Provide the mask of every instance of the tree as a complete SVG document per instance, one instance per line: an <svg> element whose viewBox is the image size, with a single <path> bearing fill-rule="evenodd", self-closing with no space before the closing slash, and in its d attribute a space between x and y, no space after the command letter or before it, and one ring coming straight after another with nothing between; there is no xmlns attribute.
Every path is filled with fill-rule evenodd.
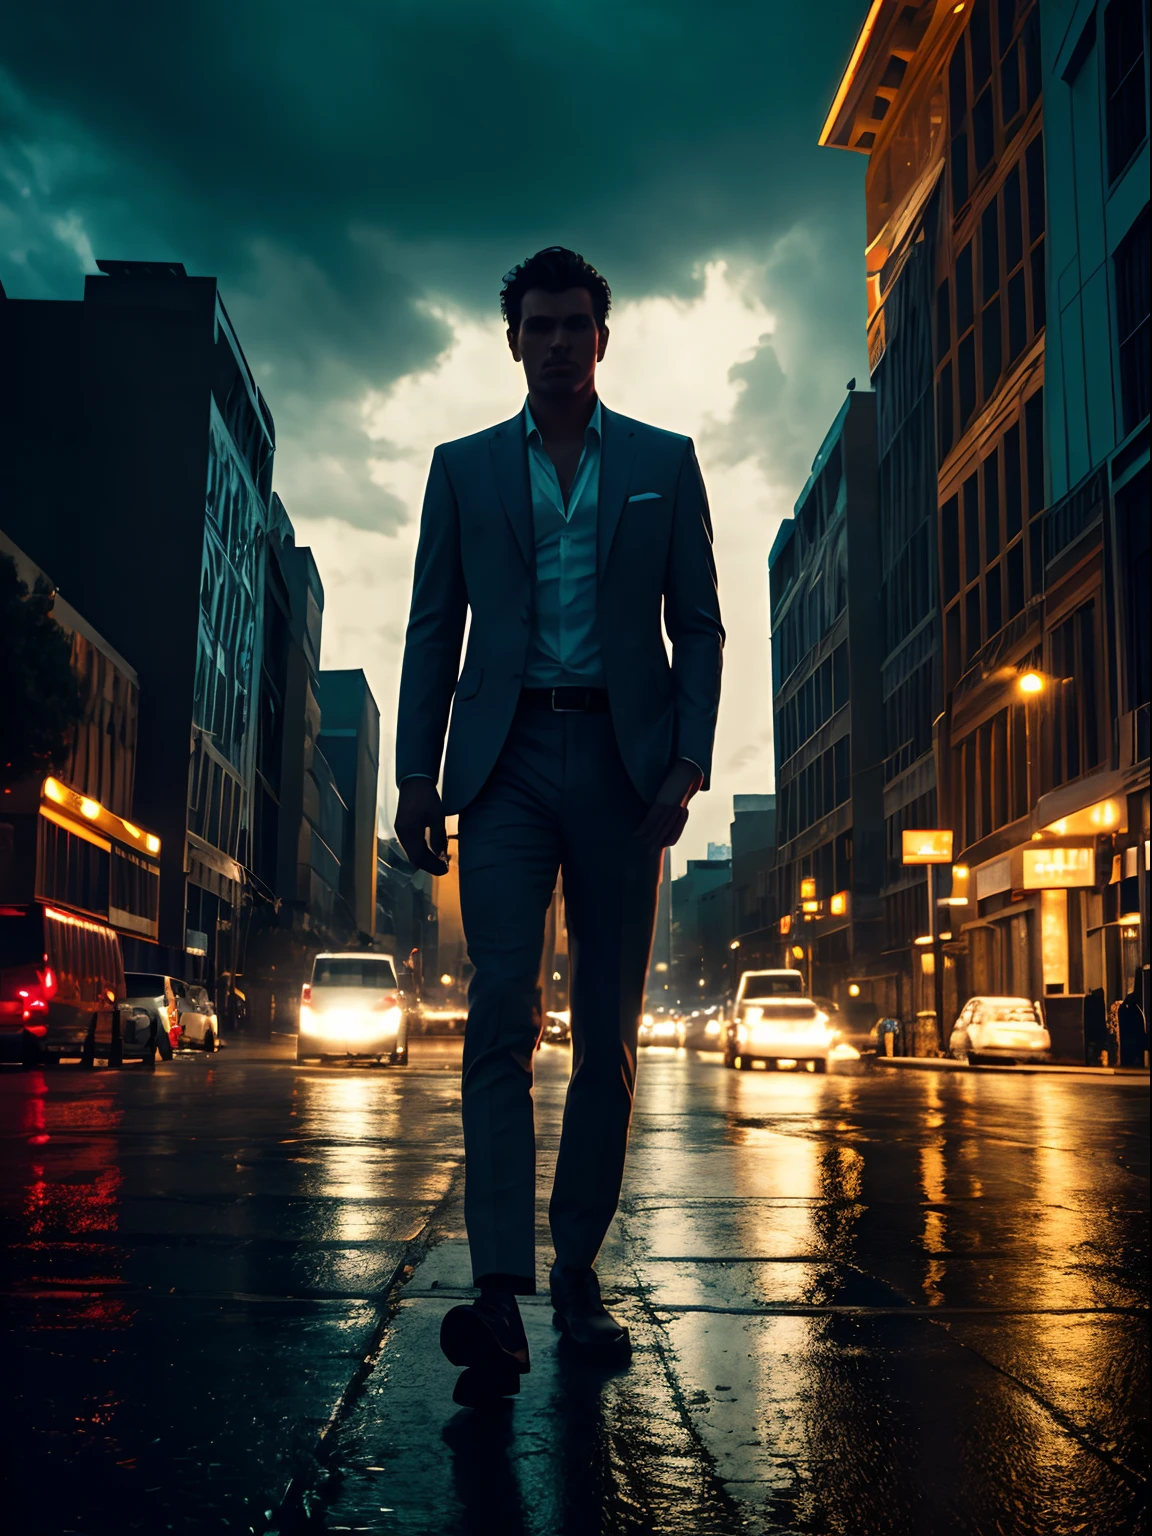
<svg viewBox="0 0 1152 1536"><path fill-rule="evenodd" d="M31 592L18 573L14 559L0 553L0 785L7 787L32 776L60 771L67 762L75 730L83 718L84 704L80 684L71 667L71 640L52 616L54 593L41 576Z"/></svg>

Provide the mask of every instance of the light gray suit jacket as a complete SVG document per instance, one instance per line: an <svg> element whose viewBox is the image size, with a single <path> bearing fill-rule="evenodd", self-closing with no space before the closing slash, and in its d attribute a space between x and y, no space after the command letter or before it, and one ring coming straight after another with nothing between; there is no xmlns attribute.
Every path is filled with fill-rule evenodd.
<svg viewBox="0 0 1152 1536"><path fill-rule="evenodd" d="M449 815L461 810L479 793L497 761L516 710L531 633L535 547L524 418L521 412L507 422L435 449L424 501L402 672L396 741L398 781L414 773L437 779L447 730L442 796ZM603 409L598 525L598 629L613 724L624 765L642 798L652 801L673 760L688 757L701 767L708 785L719 695L723 636L706 494L691 440ZM471 619L463 671L457 676L468 609ZM669 667L661 631L662 617L674 653Z"/></svg>

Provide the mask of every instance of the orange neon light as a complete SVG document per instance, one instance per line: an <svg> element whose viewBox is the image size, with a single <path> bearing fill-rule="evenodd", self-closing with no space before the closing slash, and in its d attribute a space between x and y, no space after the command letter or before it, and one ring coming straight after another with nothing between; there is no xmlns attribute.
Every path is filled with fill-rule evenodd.
<svg viewBox="0 0 1152 1536"><path fill-rule="evenodd" d="M826 147L829 135L852 83L853 77L874 30L884 0L873 0L870 8L818 139L820 147Z"/></svg>
<svg viewBox="0 0 1152 1536"><path fill-rule="evenodd" d="M107 925L91 922L46 906L44 912L46 917L58 922L78 927L94 933L109 933L114 931Z"/></svg>

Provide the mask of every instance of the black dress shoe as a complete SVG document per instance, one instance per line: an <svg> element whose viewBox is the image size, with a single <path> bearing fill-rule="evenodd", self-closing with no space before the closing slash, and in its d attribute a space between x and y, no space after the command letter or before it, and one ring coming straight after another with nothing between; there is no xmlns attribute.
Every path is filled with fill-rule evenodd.
<svg viewBox="0 0 1152 1536"><path fill-rule="evenodd" d="M455 1306L443 1317L440 1334L441 1350L452 1364L490 1375L497 1384L514 1379L515 1386L501 1389L488 1395L502 1396L519 1390L519 1377L530 1370L528 1347L521 1320L514 1301L508 1306L492 1305L482 1298L473 1304Z"/></svg>
<svg viewBox="0 0 1152 1536"><path fill-rule="evenodd" d="M620 1361L630 1359L631 1349L628 1329L611 1316L603 1305L598 1279L593 1269L573 1270L553 1267L550 1276L550 1290L554 1310L553 1323L564 1335L565 1340L583 1356L600 1360Z"/></svg>
<svg viewBox="0 0 1152 1536"><path fill-rule="evenodd" d="M494 1405L520 1393L521 1375L519 1370L504 1366L482 1368L472 1367L462 1371L454 1387L453 1399L458 1405L468 1408L482 1408Z"/></svg>

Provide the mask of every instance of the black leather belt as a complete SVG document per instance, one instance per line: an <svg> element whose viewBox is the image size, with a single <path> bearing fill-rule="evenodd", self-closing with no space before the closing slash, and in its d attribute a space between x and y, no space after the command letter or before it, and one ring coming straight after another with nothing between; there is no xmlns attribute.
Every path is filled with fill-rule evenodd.
<svg viewBox="0 0 1152 1536"><path fill-rule="evenodd" d="M608 693L606 689L574 686L564 686L552 688L526 688L521 690L520 699L525 708L544 709L559 713L607 713L609 709Z"/></svg>

